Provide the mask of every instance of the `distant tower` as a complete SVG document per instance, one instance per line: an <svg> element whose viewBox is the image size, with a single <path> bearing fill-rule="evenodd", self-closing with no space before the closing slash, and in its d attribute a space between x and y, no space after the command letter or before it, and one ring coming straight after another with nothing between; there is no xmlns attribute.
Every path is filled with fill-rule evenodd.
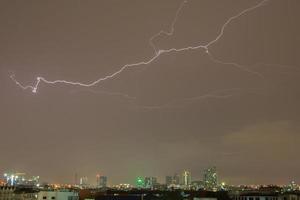
<svg viewBox="0 0 300 200"><path fill-rule="evenodd" d="M204 174L203 179L204 185L206 190L211 190L216 191L218 186L218 182L217 171L216 167L210 167L212 168L208 168L204 170Z"/></svg>
<svg viewBox="0 0 300 200"><path fill-rule="evenodd" d="M103 187L107 187L107 177L105 176L100 176L99 179L99 186L103 188Z"/></svg>
<svg viewBox="0 0 300 200"><path fill-rule="evenodd" d="M166 176L165 182L167 186L171 186L172 184L172 186L176 185L180 185L180 176L176 173L172 176Z"/></svg>
<svg viewBox="0 0 300 200"><path fill-rule="evenodd" d="M145 177L144 182L145 189L146 188L150 189L148 188L153 188L157 183L157 178L155 177Z"/></svg>
<svg viewBox="0 0 300 200"><path fill-rule="evenodd" d="M176 185L180 185L180 178L179 174L175 173L173 177L172 183Z"/></svg>
<svg viewBox="0 0 300 200"><path fill-rule="evenodd" d="M88 185L88 178L86 177L81 177L80 180L80 186L85 187L89 186Z"/></svg>
<svg viewBox="0 0 300 200"><path fill-rule="evenodd" d="M78 185L78 175L79 174L75 173L74 180L74 185Z"/></svg>
<svg viewBox="0 0 300 200"><path fill-rule="evenodd" d="M171 176L166 176L165 182L167 186L169 186L173 184L173 177Z"/></svg>
<svg viewBox="0 0 300 200"><path fill-rule="evenodd" d="M191 185L191 173L189 172L190 171L184 170L182 174L182 185L186 187L187 187Z"/></svg>
<svg viewBox="0 0 300 200"><path fill-rule="evenodd" d="M99 187L100 187L100 174L97 174L96 177L96 186Z"/></svg>

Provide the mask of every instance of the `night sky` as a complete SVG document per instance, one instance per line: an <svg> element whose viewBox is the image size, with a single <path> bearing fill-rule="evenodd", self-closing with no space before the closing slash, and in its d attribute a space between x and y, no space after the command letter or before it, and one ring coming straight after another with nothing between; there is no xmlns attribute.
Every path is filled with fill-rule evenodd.
<svg viewBox="0 0 300 200"><path fill-rule="evenodd" d="M136 176L155 176L164 183L164 177L186 169L191 171L193 180L202 179L202 169L216 165L221 179L230 184L274 183L286 184L293 180L300 182L300 162L299 155L300 133L300 26L300 0L271 0L263 6L246 13L229 23L220 39L210 47L210 53L225 64L214 62L204 49L191 50L164 54L149 64L128 68L116 76L93 87L82 87L66 84L52 84L40 83L37 94L21 88L9 77L13 74L22 85L33 85L39 75L50 81L59 80L78 81L86 84L118 71L123 65L148 60L156 54L149 44L149 39L161 30L169 31L181 0L132 0L128 1L116 0L0 0L0 172L13 170L41 176L43 181L67 183L73 183L75 172L80 176L87 176L93 184L97 173L107 175L111 184L124 182L133 183ZM154 43L158 49L180 48L205 44L217 37L223 24L231 17L261 2L257 0L190 0L183 7L178 16L173 35L156 37ZM229 64L233 62L243 67Z"/></svg>

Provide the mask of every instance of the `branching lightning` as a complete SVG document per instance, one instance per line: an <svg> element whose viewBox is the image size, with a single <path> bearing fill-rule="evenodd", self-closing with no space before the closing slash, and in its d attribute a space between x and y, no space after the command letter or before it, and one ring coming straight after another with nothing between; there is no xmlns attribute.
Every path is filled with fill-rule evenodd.
<svg viewBox="0 0 300 200"><path fill-rule="evenodd" d="M154 41L156 38L162 36L160 35L172 36L174 33L175 29L175 25L179 16L180 12L184 6L188 1L186 0L184 0L180 5L173 20L171 24L170 30L168 31L161 30L161 31L151 37L149 41L150 46L152 47L155 52L156 56L158 53L157 48L154 43Z"/></svg>
<svg viewBox="0 0 300 200"><path fill-rule="evenodd" d="M110 74L91 82L85 83L74 81L76 82L65 80L58 80L50 81L43 77L37 77L35 82L31 85L22 85L15 77L15 75L11 75L10 77L21 89L25 90L30 89L33 93L37 93L38 90L41 83L50 84L64 84L76 86L87 87L92 87L102 82L107 80L112 79L120 74L125 70L129 68L142 66L143 65L148 65L159 58L160 56L170 54L176 52L182 52L194 50L203 49L207 54L211 61L215 63L227 65L231 65L240 69L246 72L251 73L260 77L263 77L263 75L249 69L245 66L232 62L225 62L215 58L209 50L210 47L215 44L221 39L224 34L225 30L230 23L249 12L254 10L265 5L269 0L263 0L259 3L242 11L235 15L231 17L222 25L220 30L216 37L212 40L207 43L193 46L188 46L180 48L158 49L154 44L154 40L161 35L172 36L175 31L175 25L181 11L184 6L188 1L184 0L179 7L177 11L174 19L171 24L170 31L165 31L163 30L157 33L150 38L149 41L150 46L154 49L155 54L151 57L145 60L133 63L123 65L116 71Z"/></svg>

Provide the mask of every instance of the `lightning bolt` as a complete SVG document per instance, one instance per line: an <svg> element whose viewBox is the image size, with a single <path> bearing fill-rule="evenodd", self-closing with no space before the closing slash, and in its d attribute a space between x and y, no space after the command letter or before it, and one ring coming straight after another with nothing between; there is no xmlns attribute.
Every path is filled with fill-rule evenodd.
<svg viewBox="0 0 300 200"><path fill-rule="evenodd" d="M149 41L150 46L152 47L155 52L156 56L157 55L159 51L158 52L156 45L155 47L154 41L156 38L162 36L160 35L172 36L174 34L175 30L175 25L179 16L180 13L185 4L189 2L186 0L182 2L179 7L171 24L170 30L168 31L161 30L161 31L151 37Z"/></svg>
<svg viewBox="0 0 300 200"><path fill-rule="evenodd" d="M231 65L240 69L246 72L251 73L260 77L263 77L263 75L249 69L245 66L237 63L231 62L225 62L215 58L209 50L210 47L215 44L221 39L224 34L225 30L228 26L232 22L242 16L254 10L267 4L271 0L263 0L257 4L242 11L226 20L224 24L221 27L219 32L215 38L207 43L194 46L188 46L180 48L158 49L154 44L154 40L161 35L172 36L175 31L175 25L181 11L184 6L188 1L186 0L182 2L177 11L174 19L171 24L170 31L161 31L154 35L149 39L150 46L154 49L155 54L151 57L143 61L138 62L124 65L120 67L117 71L91 82L85 83L74 81L76 82L65 80L58 80L50 81L43 77L37 77L35 82L31 85L22 85L15 77L15 75L11 75L10 77L15 83L19 87L24 90L30 89L33 93L37 93L39 87L41 83L50 84L64 84L76 86L87 87L91 87L96 85L102 82L113 78L120 74L125 70L129 68L142 66L144 65L148 65L157 60L160 56L170 54L176 52L182 52L202 49L204 50L212 62L227 65Z"/></svg>

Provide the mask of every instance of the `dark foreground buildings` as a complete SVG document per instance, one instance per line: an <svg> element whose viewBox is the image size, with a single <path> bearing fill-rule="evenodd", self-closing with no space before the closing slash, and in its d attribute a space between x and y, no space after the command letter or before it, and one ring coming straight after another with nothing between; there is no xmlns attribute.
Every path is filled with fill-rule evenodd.
<svg viewBox="0 0 300 200"><path fill-rule="evenodd" d="M257 189L249 189L221 191L190 190L175 189L173 190L162 190L140 189L123 190L109 189L83 189L77 188L65 189L59 188L61 189L50 188L46 189L36 188L5 186L0 186L0 200L300 200L300 191L283 191L275 187L275 188L265 190Z"/></svg>
<svg viewBox="0 0 300 200"><path fill-rule="evenodd" d="M96 191L84 191L82 190L79 192L80 200L136 200L300 200L300 192L295 191L293 192L283 192L275 190L266 191L262 191L258 189L253 190L229 191L216 191L218 192L200 190L202 191L180 190L146 190L132 189L134 190L126 191L110 190L98 192Z"/></svg>

